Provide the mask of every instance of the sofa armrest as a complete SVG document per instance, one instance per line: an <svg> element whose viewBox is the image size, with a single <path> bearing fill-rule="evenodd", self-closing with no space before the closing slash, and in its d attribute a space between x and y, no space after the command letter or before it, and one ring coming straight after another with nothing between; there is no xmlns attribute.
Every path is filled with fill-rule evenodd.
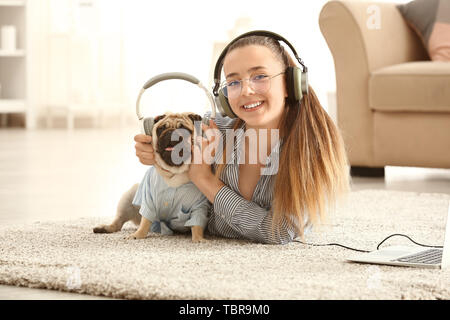
<svg viewBox="0 0 450 320"><path fill-rule="evenodd" d="M359 1L328 1L322 9L319 18L319 26L332 54L335 66L337 98L337 120L346 144L350 164L356 166L375 166L380 165L374 161L373 114L369 107L368 94L368 83L371 72L385 66L402 63L410 61L427 59L427 54L419 39L407 25L394 3L375 3ZM379 24L370 25L370 19L376 19L379 18ZM371 8L376 8L372 13Z"/></svg>
<svg viewBox="0 0 450 320"><path fill-rule="evenodd" d="M420 39L407 24L396 7L396 3L383 3L360 1L330 1L324 5L320 14L319 22L321 30L335 59L341 59L343 55L365 60L366 69L370 72L386 66L412 61L429 60L428 55Z"/></svg>

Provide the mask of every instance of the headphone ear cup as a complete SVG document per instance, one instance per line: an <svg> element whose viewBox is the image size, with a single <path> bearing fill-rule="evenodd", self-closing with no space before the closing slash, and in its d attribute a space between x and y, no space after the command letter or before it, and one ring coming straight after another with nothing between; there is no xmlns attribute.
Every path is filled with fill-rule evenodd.
<svg viewBox="0 0 450 320"><path fill-rule="evenodd" d="M218 108L222 115L223 116L227 116L231 118L237 118L236 114L233 112L227 98L223 95L222 91L219 91L219 94L217 100L216 98L216 103Z"/></svg>
<svg viewBox="0 0 450 320"><path fill-rule="evenodd" d="M286 70L285 74L286 78L286 86L288 97L287 97L289 102L293 104L296 100L294 86L294 68L292 67L288 67Z"/></svg>
<svg viewBox="0 0 450 320"><path fill-rule="evenodd" d="M290 96L293 102L298 102L302 100L304 96L308 93L308 85L307 72L303 72L301 68L295 67L289 67L287 74L288 74L287 79L288 83L287 83L289 98Z"/></svg>
<svg viewBox="0 0 450 320"><path fill-rule="evenodd" d="M154 124L154 118L152 117L148 117L143 119L143 128L144 134L151 136L152 136L152 132Z"/></svg>
<svg viewBox="0 0 450 320"><path fill-rule="evenodd" d="M293 68L293 86L294 94L296 101L301 101L303 96L302 83L302 71L300 68L294 67Z"/></svg>
<svg viewBox="0 0 450 320"><path fill-rule="evenodd" d="M301 74L301 91L303 95L304 96L308 94L309 83L308 82L308 73L302 71Z"/></svg>

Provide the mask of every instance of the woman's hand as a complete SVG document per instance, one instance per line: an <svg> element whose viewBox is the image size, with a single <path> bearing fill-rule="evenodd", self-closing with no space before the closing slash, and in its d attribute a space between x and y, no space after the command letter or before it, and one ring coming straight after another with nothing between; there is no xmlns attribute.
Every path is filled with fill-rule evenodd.
<svg viewBox="0 0 450 320"><path fill-rule="evenodd" d="M154 165L155 161L154 150L151 143L152 141L152 137L144 134L139 134L134 137L135 143L136 155L139 159L140 162L145 165Z"/></svg>
<svg viewBox="0 0 450 320"><path fill-rule="evenodd" d="M197 185L206 179L210 179L214 176L211 169L211 164L214 162L215 150L218 144L220 136L220 132L217 127L213 120L210 119L209 126L202 124L202 130L206 133L206 138L198 136L191 149L192 159L188 173L189 177L193 183Z"/></svg>

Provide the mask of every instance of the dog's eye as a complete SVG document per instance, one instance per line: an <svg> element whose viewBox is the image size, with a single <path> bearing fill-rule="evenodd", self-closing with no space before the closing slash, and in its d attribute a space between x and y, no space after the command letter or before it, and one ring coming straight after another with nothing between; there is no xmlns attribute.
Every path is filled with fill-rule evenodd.
<svg viewBox="0 0 450 320"><path fill-rule="evenodd" d="M162 127L158 127L157 130L157 135L160 136L161 136L161 135L165 128L163 127L165 126L160 126Z"/></svg>

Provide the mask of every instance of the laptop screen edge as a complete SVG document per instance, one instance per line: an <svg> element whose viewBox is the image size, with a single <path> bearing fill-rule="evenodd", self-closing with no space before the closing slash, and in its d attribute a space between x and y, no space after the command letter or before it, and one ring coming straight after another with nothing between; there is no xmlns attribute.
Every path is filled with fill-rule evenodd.
<svg viewBox="0 0 450 320"><path fill-rule="evenodd" d="M447 216L446 225L445 237L444 241L442 259L441 265L441 269L448 268L450 265L450 199L449 201L448 208L448 212Z"/></svg>

